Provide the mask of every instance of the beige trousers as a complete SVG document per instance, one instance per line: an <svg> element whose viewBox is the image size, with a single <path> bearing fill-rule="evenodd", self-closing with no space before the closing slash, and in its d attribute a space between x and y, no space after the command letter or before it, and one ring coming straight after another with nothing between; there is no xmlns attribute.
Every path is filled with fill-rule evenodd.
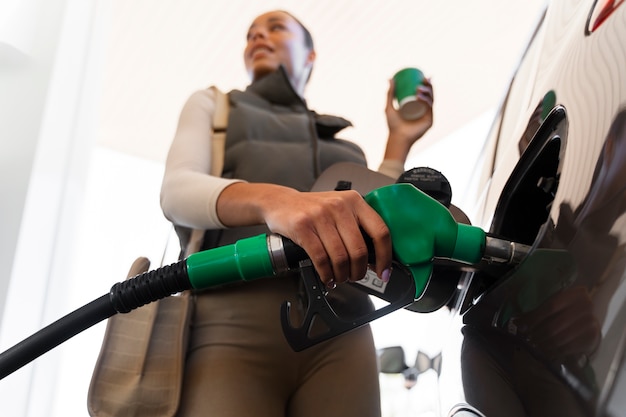
<svg viewBox="0 0 626 417"><path fill-rule="evenodd" d="M280 321L280 305L288 299L297 314L302 312L298 295L298 277L264 279L228 288L196 294L196 306L178 416L245 417L380 417L380 396L376 354L370 327L365 326L312 347L301 352L294 352L284 338Z"/></svg>

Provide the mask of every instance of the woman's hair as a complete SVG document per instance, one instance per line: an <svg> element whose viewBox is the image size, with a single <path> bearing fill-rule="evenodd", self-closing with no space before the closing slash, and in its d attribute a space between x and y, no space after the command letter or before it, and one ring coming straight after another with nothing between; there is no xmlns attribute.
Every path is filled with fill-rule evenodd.
<svg viewBox="0 0 626 417"><path fill-rule="evenodd" d="M302 28L304 36L305 46L311 50L314 50L314 45L313 38L310 32L299 19L289 12L282 10L278 10L278 11L286 14L295 20L299 25ZM307 84L310 79L313 69L312 66L307 78Z"/></svg>
<svg viewBox="0 0 626 417"><path fill-rule="evenodd" d="M299 24L303 31L304 35L305 44L309 49L314 50L314 45L313 38L310 32L299 19L289 12L288 12L284 10L279 10L279 11L288 15L291 17Z"/></svg>

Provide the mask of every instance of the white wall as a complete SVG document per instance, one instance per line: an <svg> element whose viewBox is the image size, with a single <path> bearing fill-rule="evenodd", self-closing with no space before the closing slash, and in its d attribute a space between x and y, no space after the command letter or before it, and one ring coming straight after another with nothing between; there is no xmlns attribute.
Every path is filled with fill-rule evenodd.
<svg viewBox="0 0 626 417"><path fill-rule="evenodd" d="M52 12L47 19L42 19L42 13L46 8L40 8L41 0L30 0L23 4L18 0L0 2L0 194L2 198L0 205L0 318L4 309L4 304L15 253L17 240L33 165L47 92L51 76L55 49L59 36L61 12ZM53 0L46 3L51 10L64 10L65 0Z"/></svg>
<svg viewBox="0 0 626 417"><path fill-rule="evenodd" d="M0 145L0 231L0 351L8 348L67 312L65 302L68 285L65 275L70 270L76 218L80 213L84 182L93 142L93 115L99 92L89 87L100 85L93 79L98 77L98 60L102 49L98 47L100 27L95 17L107 14L95 11L102 5L96 0L6 0L0 4ZM36 362L0 381L0 414L7 416L47 416L53 392L46 387L54 385L58 366L53 352L47 361Z"/></svg>

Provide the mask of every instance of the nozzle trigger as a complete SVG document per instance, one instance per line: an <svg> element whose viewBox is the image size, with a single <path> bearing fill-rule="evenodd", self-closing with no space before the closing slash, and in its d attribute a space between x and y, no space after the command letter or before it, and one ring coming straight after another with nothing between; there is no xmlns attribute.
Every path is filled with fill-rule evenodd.
<svg viewBox="0 0 626 417"><path fill-rule="evenodd" d="M402 295L380 308L359 317L347 319L341 317L333 310L326 297L327 292L324 285L309 260L300 261L300 272L303 282L308 302L303 320L300 326L294 326L290 319L291 304L286 300L281 307L281 322L286 339L294 351L298 352L334 337L355 329L385 315L414 303L415 289L414 284L410 285ZM339 284L343 286L352 284Z"/></svg>

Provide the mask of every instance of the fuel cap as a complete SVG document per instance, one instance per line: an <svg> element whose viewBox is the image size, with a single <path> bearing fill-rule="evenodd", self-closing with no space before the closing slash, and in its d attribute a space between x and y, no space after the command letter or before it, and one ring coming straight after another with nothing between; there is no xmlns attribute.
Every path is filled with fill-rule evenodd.
<svg viewBox="0 0 626 417"><path fill-rule="evenodd" d="M452 195L452 192L450 184L446 177L440 172L434 169L427 167L417 167L406 171L399 177L396 183L408 183L413 185L421 191L438 201L446 207L450 207Z"/></svg>

